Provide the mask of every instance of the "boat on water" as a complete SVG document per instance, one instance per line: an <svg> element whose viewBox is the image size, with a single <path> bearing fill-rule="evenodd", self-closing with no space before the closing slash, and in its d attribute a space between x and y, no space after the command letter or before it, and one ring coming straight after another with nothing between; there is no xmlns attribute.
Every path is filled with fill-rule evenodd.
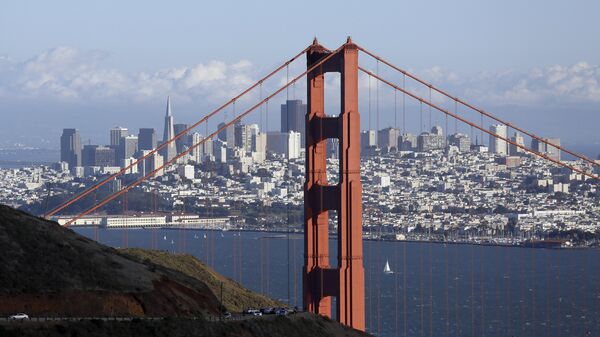
<svg viewBox="0 0 600 337"><path fill-rule="evenodd" d="M163 240L167 241L165 240L167 240L166 234L163 238Z"/></svg>
<svg viewBox="0 0 600 337"><path fill-rule="evenodd" d="M194 234L194 239L198 239L198 238L197 234Z"/></svg>
<svg viewBox="0 0 600 337"><path fill-rule="evenodd" d="M174 240L171 240L171 244L173 245L175 243Z"/></svg>
<svg viewBox="0 0 600 337"><path fill-rule="evenodd" d="M206 239L207 237L206 233L205 235L204 233L203 238Z"/></svg>
<svg viewBox="0 0 600 337"><path fill-rule="evenodd" d="M385 273L383 274L392 274L394 273L391 269L389 265L389 261L387 259L386 262L383 272Z"/></svg>

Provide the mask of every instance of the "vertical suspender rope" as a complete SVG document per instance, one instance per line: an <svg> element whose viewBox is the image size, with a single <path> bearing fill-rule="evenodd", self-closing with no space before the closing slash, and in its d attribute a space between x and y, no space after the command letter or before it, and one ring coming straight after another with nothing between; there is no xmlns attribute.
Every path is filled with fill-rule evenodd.
<svg viewBox="0 0 600 337"><path fill-rule="evenodd" d="M454 132L455 134L458 133L458 119L455 118L454 121ZM455 103L455 107L454 111L455 115L458 115L457 108L458 110L458 103L456 99L454 102Z"/></svg>
<svg viewBox="0 0 600 337"><path fill-rule="evenodd" d="M397 91L398 90L394 89L394 126L397 130L398 129L397 114Z"/></svg>
<svg viewBox="0 0 600 337"><path fill-rule="evenodd" d="M402 127L404 128L403 133L405 133L407 132L406 121L406 104L405 106L406 100L406 95L403 91L402 111L403 115ZM405 85L406 75L403 75L403 88L405 91Z"/></svg>
<svg viewBox="0 0 600 337"><path fill-rule="evenodd" d="M288 184L287 188L286 215L287 219L287 223L286 230L287 228L286 239L287 267L287 302L290 306L290 271L291 273L290 266L290 189ZM288 138L291 133L290 131L289 100L289 85L286 89L286 122L287 124ZM286 159L287 166L286 171L286 180L291 179L290 175L290 171L289 140L288 141L288 155ZM286 84L290 83L289 82L289 64L286 68ZM294 120L296 120L296 116L294 116Z"/></svg>
<svg viewBox="0 0 600 337"><path fill-rule="evenodd" d="M429 130L431 130L432 126L432 110L431 105L427 105L429 106ZM429 90L429 103L432 103L432 90L430 85Z"/></svg>
<svg viewBox="0 0 600 337"><path fill-rule="evenodd" d="M371 102L371 77L369 74L368 79L368 123L369 131L372 130L372 126L371 123L372 119ZM369 136L369 142L370 140L370 134Z"/></svg>
<svg viewBox="0 0 600 337"><path fill-rule="evenodd" d="M380 129L379 118L380 120L379 111L379 87L380 81L378 79L376 82L376 133L377 147L380 148L380 146L378 136ZM377 61L376 66L376 71L378 77L379 75L379 61Z"/></svg>
<svg viewBox="0 0 600 337"><path fill-rule="evenodd" d="M406 240L402 243L403 245L403 326L404 332L403 337L407 337L407 322L408 324L407 317L407 280L406 269L407 271L406 264L406 252L407 254L406 245L407 245Z"/></svg>
<svg viewBox="0 0 600 337"><path fill-rule="evenodd" d="M422 102L420 99L419 103L420 115L420 133L423 133L423 115Z"/></svg>

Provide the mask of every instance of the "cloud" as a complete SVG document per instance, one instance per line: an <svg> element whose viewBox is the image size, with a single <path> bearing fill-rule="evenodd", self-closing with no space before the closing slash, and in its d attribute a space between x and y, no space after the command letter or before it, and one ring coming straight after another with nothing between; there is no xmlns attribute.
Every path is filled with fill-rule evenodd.
<svg viewBox="0 0 600 337"><path fill-rule="evenodd" d="M600 103L600 66L590 64L586 62L580 62L569 66L555 65L532 69L526 72L505 71L499 72L492 72L488 71L469 76L461 76L436 66L421 72L422 76L436 85L452 89L452 92L465 98L488 104L499 105L516 105L529 106L536 105L540 106L559 103L572 104L595 104Z"/></svg>
<svg viewBox="0 0 600 337"><path fill-rule="evenodd" d="M152 101L158 97L170 94L183 102L206 102L217 104L229 99L254 82L260 75L253 63L244 59L232 63L216 60L147 72L132 73L104 66L109 55L101 51L84 51L70 47L58 47L43 52L25 61L15 61L7 56L0 56L0 96L27 99L49 99L58 101L85 102L100 100L116 102L129 101L139 102ZM507 105L538 106L557 103L600 103L600 66L582 62L571 65L555 65L537 68L525 72L505 71L488 71L470 75L464 75L436 66L420 71L414 71L417 75L457 96L485 105ZM407 87L427 100L429 95L427 87L419 87L407 80ZM263 88L263 96L275 89L276 83L283 85L285 81L285 73L271 86ZM329 76L326 87L333 90L339 83L339 77ZM369 87L368 77L361 73L359 84L362 92ZM434 93L432 99L438 104L446 99ZM374 91L375 80L370 83ZM291 72L290 77L295 76L296 72ZM254 98L258 98L258 93L254 93Z"/></svg>
<svg viewBox="0 0 600 337"><path fill-rule="evenodd" d="M144 101L171 94L183 100L197 100L220 101L229 97L254 81L253 67L249 61L244 60L231 64L216 60L198 64L148 72L130 73L106 67L102 63L107 57L106 53L96 51L86 52L70 47L58 47L44 52L24 62L15 62L6 57L0 57L0 95L28 99L42 98L60 101L85 102L99 99L116 101L123 100Z"/></svg>

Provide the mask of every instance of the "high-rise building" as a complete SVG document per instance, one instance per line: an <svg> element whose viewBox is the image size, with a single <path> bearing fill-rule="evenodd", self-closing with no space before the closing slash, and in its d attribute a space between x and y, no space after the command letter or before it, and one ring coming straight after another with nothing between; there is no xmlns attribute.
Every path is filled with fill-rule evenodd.
<svg viewBox="0 0 600 337"><path fill-rule="evenodd" d="M201 163L204 156L204 143L193 148L191 152L191 156L192 160L196 163ZM191 144L189 145L193 146L200 143L204 138L200 133L196 132L194 132L191 136Z"/></svg>
<svg viewBox="0 0 600 337"><path fill-rule="evenodd" d="M230 148L234 148L236 145L235 130L236 126L241 122L237 120L237 122L229 126L220 132L218 134L218 139L226 143L226 146ZM218 129L224 128L226 124L227 123L223 122L218 124Z"/></svg>
<svg viewBox="0 0 600 337"><path fill-rule="evenodd" d="M204 140L203 146L204 156L212 156L213 154L213 140L209 138L209 139Z"/></svg>
<svg viewBox="0 0 600 337"><path fill-rule="evenodd" d="M417 150L420 152L428 152L428 151L444 149L445 147L445 142L443 138L438 135L426 132L422 132L417 138Z"/></svg>
<svg viewBox="0 0 600 337"><path fill-rule="evenodd" d="M417 147L417 137L414 135L409 133L405 133L399 137L399 146L401 151L414 151Z"/></svg>
<svg viewBox="0 0 600 337"><path fill-rule="evenodd" d="M335 138L331 138L326 140L327 144L326 143L327 153L327 158L338 159L339 159L339 147L340 149L339 139Z"/></svg>
<svg viewBox="0 0 600 337"><path fill-rule="evenodd" d="M378 136L377 143L379 147L388 151L391 150L398 150L398 138L400 135L400 130L396 128L389 127L378 131Z"/></svg>
<svg viewBox="0 0 600 337"><path fill-rule="evenodd" d="M561 151L556 147L551 145L555 145L560 146L560 139L558 138L548 138L546 139L548 143L546 146L546 154L551 158L560 161L561 159Z"/></svg>
<svg viewBox="0 0 600 337"><path fill-rule="evenodd" d="M431 134L437 135L439 136L443 136L443 128L441 126L437 125L431 128Z"/></svg>
<svg viewBox="0 0 600 337"><path fill-rule="evenodd" d="M287 132L292 131L299 132L301 136L302 147L304 147L305 137L305 118L307 111L307 105L302 103L302 100L287 100L286 103L281 105L281 132Z"/></svg>
<svg viewBox="0 0 600 337"><path fill-rule="evenodd" d="M154 128L140 128L138 135L138 150L154 150L157 146L157 141L156 132Z"/></svg>
<svg viewBox="0 0 600 337"><path fill-rule="evenodd" d="M159 153L155 153L142 161L138 162L138 171L141 176L145 176L158 168L163 165L164 161L162 155L158 154ZM152 150L140 150L140 158L149 154ZM164 174L164 168L154 173L155 178Z"/></svg>
<svg viewBox="0 0 600 337"><path fill-rule="evenodd" d="M361 132L361 137L360 142L361 140L361 150L367 149L368 148L377 146L377 140L376 131L374 130L366 130Z"/></svg>
<svg viewBox="0 0 600 337"><path fill-rule="evenodd" d="M95 164L95 152L98 145L84 145L82 151L82 160L81 165L85 167L92 166L96 165Z"/></svg>
<svg viewBox="0 0 600 337"><path fill-rule="evenodd" d="M95 148L94 161L94 166L105 167L116 167L115 156L116 158L115 150L113 147L99 146Z"/></svg>
<svg viewBox="0 0 600 337"><path fill-rule="evenodd" d="M437 150L446 148L446 141L443 135L442 127L438 126L433 126L430 133L426 132L421 133L417 138L417 147L418 151L423 152L427 152L433 150Z"/></svg>
<svg viewBox="0 0 600 337"><path fill-rule="evenodd" d="M77 167L81 166L81 161L82 157L81 150L81 141L78 129L68 128L63 130L61 137L61 161L65 162L69 164L69 168Z"/></svg>
<svg viewBox="0 0 600 337"><path fill-rule="evenodd" d="M283 154L286 158L291 159L299 158L301 149L300 145L301 141L301 135L297 132L291 131L287 133L279 132L267 132L267 150L274 153Z"/></svg>
<svg viewBox="0 0 600 337"><path fill-rule="evenodd" d="M509 152L510 156L517 156L521 155L525 153L525 150L513 144L509 144ZM515 143L519 145L524 146L524 140L523 136L515 132L513 137L511 137L511 140Z"/></svg>
<svg viewBox="0 0 600 337"><path fill-rule="evenodd" d="M466 152L470 151L471 141L468 135L460 133L456 133L448 137L448 141L449 145L456 146L460 152Z"/></svg>
<svg viewBox="0 0 600 337"><path fill-rule="evenodd" d="M137 151L138 143L138 136L126 136L121 139L119 147L119 164L123 164L123 160L129 158L133 157Z"/></svg>
<svg viewBox="0 0 600 337"><path fill-rule="evenodd" d="M189 147L190 141L190 140L187 133L179 138L175 141L177 153L181 153L187 147ZM189 127L187 126L189 125L180 123L181 124L174 124L174 136L184 131Z"/></svg>
<svg viewBox="0 0 600 337"><path fill-rule="evenodd" d="M215 159L216 162L221 163L226 163L227 161L227 144L223 141L219 139L218 139L213 142L213 151Z"/></svg>
<svg viewBox="0 0 600 337"><path fill-rule="evenodd" d="M507 142L503 139L498 138L493 136L494 135L489 135L489 152L502 155L507 155L508 153ZM506 139L508 136L507 129L506 125L499 124L497 125L491 125L489 129L491 133Z"/></svg>
<svg viewBox="0 0 600 337"><path fill-rule="evenodd" d="M253 157L256 161L261 162L265 160L266 159L267 143L267 135L268 134L259 132L255 135L253 135L252 142L252 146L251 150L253 154Z"/></svg>
<svg viewBox="0 0 600 337"><path fill-rule="evenodd" d="M119 127L118 126L113 128L110 131L110 145L114 147L119 147L121 138L126 137L128 134L128 130L127 128Z"/></svg>
<svg viewBox="0 0 600 337"><path fill-rule="evenodd" d="M173 117L171 107L170 96L167 96L167 102L166 113L164 126L163 139L163 144L175 136ZM177 155L177 151L175 142L172 142L167 145L161 149L161 154L165 162L167 162L171 160Z"/></svg>
<svg viewBox="0 0 600 337"><path fill-rule="evenodd" d="M551 145L560 146L560 138L548 138L542 139L545 141L538 140L533 138L531 142L531 148L535 151L539 152L546 155L551 158L557 160L561 160L561 151L556 147Z"/></svg>

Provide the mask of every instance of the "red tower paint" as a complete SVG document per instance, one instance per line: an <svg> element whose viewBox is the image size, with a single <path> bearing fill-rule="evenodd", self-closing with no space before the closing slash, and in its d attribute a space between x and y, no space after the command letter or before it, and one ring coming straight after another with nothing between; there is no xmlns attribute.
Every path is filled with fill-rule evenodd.
<svg viewBox="0 0 600 337"><path fill-rule="evenodd" d="M306 180L304 189L305 207L305 264L303 270L303 297L306 310L331 317L331 297L337 297L336 308L338 321L359 330L365 330L363 253L362 244L362 187L360 179L360 115L358 109L358 48L349 38L341 51L315 70L307 74L306 159ZM341 110L339 116L333 117L326 116L324 109L324 75L328 72L339 72L341 76ZM340 169L339 174L339 183L335 185L328 185L326 169L326 141L330 138L337 138L339 142ZM333 268L329 265L328 210L338 211L338 237L337 268ZM316 39L307 53L307 64L309 68L331 52L319 44Z"/></svg>

